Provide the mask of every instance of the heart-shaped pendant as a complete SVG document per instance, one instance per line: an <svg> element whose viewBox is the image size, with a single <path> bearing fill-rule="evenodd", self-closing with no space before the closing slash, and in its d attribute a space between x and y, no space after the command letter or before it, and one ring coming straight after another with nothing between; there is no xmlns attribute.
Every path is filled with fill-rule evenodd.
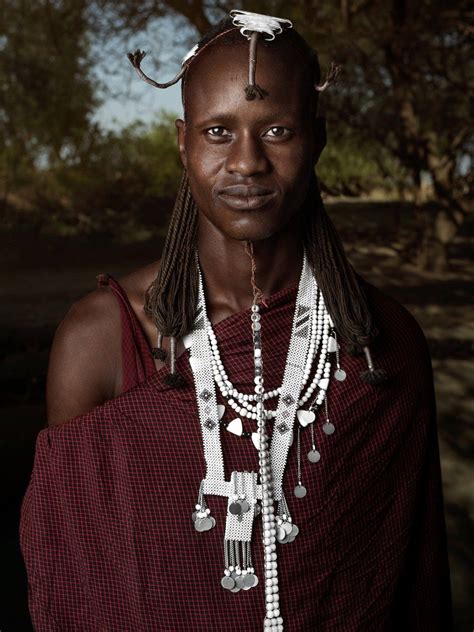
<svg viewBox="0 0 474 632"><path fill-rule="evenodd" d="M326 391L328 387L329 383L329 378L323 378L318 381L318 385L320 389Z"/></svg>
<svg viewBox="0 0 474 632"><path fill-rule="evenodd" d="M243 426L242 422L240 418L236 418L230 422L229 423L226 428L228 431L238 436L241 436L243 432Z"/></svg>
<svg viewBox="0 0 474 632"><path fill-rule="evenodd" d="M311 411L303 410L302 409L297 411L297 418L302 427L306 427L315 420L315 413Z"/></svg>
<svg viewBox="0 0 474 632"><path fill-rule="evenodd" d="M260 437L258 433L257 432L253 432L251 436L251 437L253 444L257 450L260 450Z"/></svg>

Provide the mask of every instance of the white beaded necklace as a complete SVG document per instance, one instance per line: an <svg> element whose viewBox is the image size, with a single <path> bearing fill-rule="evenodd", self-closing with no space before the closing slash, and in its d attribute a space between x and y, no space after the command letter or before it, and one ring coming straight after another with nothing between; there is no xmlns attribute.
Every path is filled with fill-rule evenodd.
<svg viewBox="0 0 474 632"><path fill-rule="evenodd" d="M224 543L224 572L221 585L232 592L247 590L257 585L258 579L252 564L250 545L254 518L262 512L263 530L266 616L264 623L264 630L283 631L283 620L280 616L276 543L292 542L300 530L292 521L282 487L284 473L296 419L298 419L298 484L295 488L295 495L301 499L307 493L301 482L299 455L299 428L314 422L315 412L298 409L307 402L317 386L319 390L315 402L323 403L329 384L330 362L326 361L332 343L328 331L333 325L312 274L305 253L296 302L292 331L282 386L277 389L278 403L276 410L266 411L263 402L276 396L274 390L266 394L264 389L260 307L254 302L251 309L251 323L254 352L254 395L237 393L228 379L221 361L214 333L208 319L200 269L198 304L192 331L182 339L190 354L190 363L194 378L207 472L199 488L198 501L192 518L197 531L206 531L214 527L216 522L207 505L206 495L220 495L228 498L226 525ZM257 431L252 437L258 450L260 482L256 472L232 472L230 481L225 480L220 428L224 407L216 403L216 383L224 397L229 394L238 401L240 415L257 419ZM301 394L308 380L320 343L320 357L315 375L305 394ZM266 423L269 418L275 419L271 442L266 433ZM316 463L320 455L315 449L313 439L313 451L308 454L309 460ZM318 455L315 459L309 457L313 452ZM278 500L278 512L273 506Z"/></svg>

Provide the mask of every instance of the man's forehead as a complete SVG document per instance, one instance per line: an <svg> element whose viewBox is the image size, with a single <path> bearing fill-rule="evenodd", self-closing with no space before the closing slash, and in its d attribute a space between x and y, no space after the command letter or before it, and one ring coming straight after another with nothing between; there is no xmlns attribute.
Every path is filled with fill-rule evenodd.
<svg viewBox="0 0 474 632"><path fill-rule="evenodd" d="M202 59L197 61L185 83L185 94L186 112L202 117L212 113L221 114L227 113L232 115L233 109L245 106L245 111L261 118L266 112L297 113L301 111L301 99L307 99L312 90L312 85L307 66L294 64L294 57L290 58L269 49L259 50L257 76L258 83L268 92L268 96L262 100L247 101L242 86L246 81L248 73L247 52L245 47L237 46L222 46L217 50L211 51Z"/></svg>

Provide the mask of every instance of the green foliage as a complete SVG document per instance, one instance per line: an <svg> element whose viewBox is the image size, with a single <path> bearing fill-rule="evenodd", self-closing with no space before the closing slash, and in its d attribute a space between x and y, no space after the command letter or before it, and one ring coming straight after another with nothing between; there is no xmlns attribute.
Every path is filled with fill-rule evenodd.
<svg viewBox="0 0 474 632"><path fill-rule="evenodd" d="M148 128L140 123L135 123L119 132L105 132L93 125L83 137L77 149L75 161L60 161L48 168L36 170L29 182L29 213L18 214L18 219L44 231L64 235L106 232L120 239L133 239L138 240L148 238L150 228L159 229L165 224L180 180L182 169L177 148L174 121L176 116L171 113L161 112L156 122ZM14 226L14 216L10 216L10 227Z"/></svg>
<svg viewBox="0 0 474 632"><path fill-rule="evenodd" d="M316 169L318 176L327 190L334 194L339 194L356 196L369 193L375 189L381 189L388 193L396 191L406 182L406 175L400 166L387 151L381 150L377 144L369 139L360 142L353 134L338 135L330 139L321 156Z"/></svg>
<svg viewBox="0 0 474 632"><path fill-rule="evenodd" d="M14 179L22 173L24 178L36 167L53 164L72 159L82 136L89 126L91 115L98 103L90 74L89 43L85 10L87 2L74 0L63 0L59 2L30 2L14 0L5 0L2 4L2 36L0 44L0 78L2 85L2 106L0 114L1 131L4 143L4 159L8 161L8 174L3 170L3 179L7 176Z"/></svg>

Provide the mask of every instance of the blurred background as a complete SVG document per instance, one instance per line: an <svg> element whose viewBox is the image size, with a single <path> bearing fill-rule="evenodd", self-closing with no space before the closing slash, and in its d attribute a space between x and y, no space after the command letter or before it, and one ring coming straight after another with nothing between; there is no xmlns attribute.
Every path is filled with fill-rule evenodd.
<svg viewBox="0 0 474 632"><path fill-rule="evenodd" d="M36 433L45 425L44 391L49 349L55 329L72 302L95 287L95 275L106 271L117 277L158 258L181 172L173 122L181 113L179 85L160 92L139 81L125 54L137 47L148 51L143 70L160 81L167 81L176 74L182 57L205 31L233 7L289 18L319 53L323 74L332 59L344 66L340 84L321 97L327 113L328 143L317 169L328 211L340 232L352 262L361 275L405 305L423 327L431 349L437 394L439 433L457 631L473 629L472 528L474 517L474 485L470 460L472 445L474 309L470 300L474 272L470 264L473 240L472 187L473 32L474 12L467 2L358 0L295 0L288 2L248 2L243 5L224 2L142 0L3 0L0 36L0 75L2 87L0 107L0 340L2 511L2 589L0 621L1 632L31 630L27 609L26 579L17 539L20 504L31 473Z"/></svg>

